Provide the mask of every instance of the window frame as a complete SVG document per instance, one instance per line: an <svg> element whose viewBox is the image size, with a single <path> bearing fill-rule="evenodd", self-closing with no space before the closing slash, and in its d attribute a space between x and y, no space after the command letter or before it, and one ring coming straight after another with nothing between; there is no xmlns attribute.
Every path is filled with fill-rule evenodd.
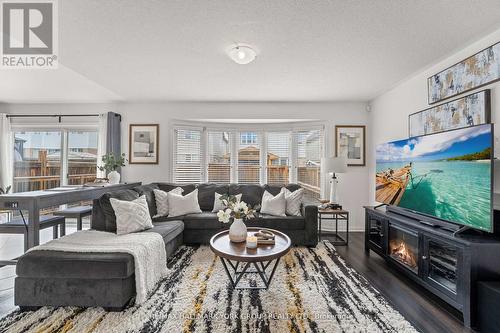
<svg viewBox="0 0 500 333"><path fill-rule="evenodd" d="M45 126L41 125L17 124L11 124L11 138L12 142L15 142L15 132L58 132L61 134L60 157L61 162L60 181L60 186L67 186L69 182L69 148L68 141L70 132L80 131L91 132L96 132L98 136L98 153L96 165L99 166L99 128L97 124L80 125L62 124L58 126L53 124ZM12 168L14 171L15 165L15 149L13 149L12 154L13 154L12 161ZM14 184L15 174L13 171L12 184ZM98 169L96 166L96 177L98 177Z"/></svg>
<svg viewBox="0 0 500 333"><path fill-rule="evenodd" d="M324 157L326 150L326 138L327 136L325 124L317 122L300 122L268 124L244 124L222 123L190 122L177 122L170 125L171 141L170 149L171 166L169 176L169 180L174 182L175 178L175 163L174 156L176 152L176 145L175 130L179 129L192 130L202 130L201 140L202 182L208 182L208 131L215 131L226 132L230 133L230 145L231 159L230 167L231 171L230 176L230 183L238 183L238 149L240 145L240 133L249 132L256 132L260 150L260 184L263 185L267 183L267 161L266 157L268 152L267 145L267 132L290 132L289 147L290 154L289 159L289 183L297 183L298 176L297 153L297 140L296 133L302 131L321 130L320 157ZM323 183L321 183L321 189L323 189Z"/></svg>

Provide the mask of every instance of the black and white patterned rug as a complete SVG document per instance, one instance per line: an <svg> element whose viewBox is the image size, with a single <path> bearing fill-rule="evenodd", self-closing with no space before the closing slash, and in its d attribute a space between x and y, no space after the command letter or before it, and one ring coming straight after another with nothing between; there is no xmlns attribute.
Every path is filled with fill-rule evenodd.
<svg viewBox="0 0 500 333"><path fill-rule="evenodd" d="M0 320L0 332L206 332L416 332L415 328L397 311L387 301L368 281L346 265L329 242L322 242L314 249L302 247L293 248L280 262L269 290L231 290L228 279L221 263L208 247L181 247L169 261L170 274L159 285L154 294L141 306L131 307L121 312L107 312L100 308L85 309L68 307L54 309L46 307L34 312L14 312ZM245 282L253 285L257 282L251 277Z"/></svg>

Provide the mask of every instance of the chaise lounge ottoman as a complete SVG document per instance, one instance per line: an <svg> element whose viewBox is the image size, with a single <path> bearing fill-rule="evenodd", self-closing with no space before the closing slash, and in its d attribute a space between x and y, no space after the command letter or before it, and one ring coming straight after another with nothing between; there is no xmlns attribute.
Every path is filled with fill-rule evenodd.
<svg viewBox="0 0 500 333"><path fill-rule="evenodd" d="M72 306L91 307L100 306L112 311L122 310L136 294L135 287L135 268L133 255L125 253L89 253L36 250L28 252L19 258L16 268L15 290L14 303L27 311L43 306ZM153 228L145 232L157 232L163 236L168 258L182 242L184 225L181 221L170 221L161 223L155 223Z"/></svg>

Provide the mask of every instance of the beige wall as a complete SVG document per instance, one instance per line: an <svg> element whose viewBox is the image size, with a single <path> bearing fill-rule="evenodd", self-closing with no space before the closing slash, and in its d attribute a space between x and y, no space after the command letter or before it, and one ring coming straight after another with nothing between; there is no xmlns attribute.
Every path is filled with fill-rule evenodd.
<svg viewBox="0 0 500 333"><path fill-rule="evenodd" d="M415 75L384 94L370 102L371 108L369 124L371 125L369 155L368 153L370 188L369 200L374 203L375 182L374 178L375 170L375 146L381 143L401 139L408 137L408 115L415 112L428 108L427 97L427 78L493 44L500 41L500 29L493 33L473 43L443 60L436 63L427 69ZM491 89L492 122L497 124L500 119L500 81L476 90ZM495 191L500 193L500 179L499 168L495 166ZM498 127L495 131L495 157L500 156L498 134ZM469 92L462 95L473 93Z"/></svg>
<svg viewBox="0 0 500 333"><path fill-rule="evenodd" d="M203 103L132 103L110 104L12 104L0 105L0 112L17 113L47 113L51 114L70 113L98 113L112 111L120 113L122 117L122 150L128 154L128 129L130 123L160 123L160 152L158 165L128 165L121 171L124 181L141 181L145 183L156 181L169 181L171 164L171 126L183 120L190 119L234 119L238 122L245 123L245 119L315 119L317 123L325 125L326 155L334 155L334 131L335 125L367 125L367 138L372 130L368 124L369 118L365 103L221 103ZM364 230L364 217L362 206L368 204L368 167L349 167L349 172L340 176L339 193L343 206L351 211L351 230Z"/></svg>

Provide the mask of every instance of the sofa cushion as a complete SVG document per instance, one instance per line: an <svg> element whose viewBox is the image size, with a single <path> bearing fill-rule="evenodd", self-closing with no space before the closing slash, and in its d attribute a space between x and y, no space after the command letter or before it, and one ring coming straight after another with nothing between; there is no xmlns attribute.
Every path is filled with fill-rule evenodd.
<svg viewBox="0 0 500 333"><path fill-rule="evenodd" d="M198 200L200 207L203 211L212 211L214 206L215 193L224 194L228 193L229 187L228 185L221 185L208 183L198 185Z"/></svg>
<svg viewBox="0 0 500 333"><path fill-rule="evenodd" d="M178 187L181 187L184 191L183 190L183 195L187 195L193 191L197 188L197 184L181 184L162 182L158 182L160 183L155 183L161 191L169 192L174 189Z"/></svg>
<svg viewBox="0 0 500 333"><path fill-rule="evenodd" d="M156 203L153 191L154 189L158 189L158 187L156 184L152 183L152 184L143 185L139 186L133 188L133 190L139 193L139 196L145 195L147 201L150 214L150 216L155 216L157 213Z"/></svg>
<svg viewBox="0 0 500 333"><path fill-rule="evenodd" d="M251 206L252 208L256 206L261 204L261 201L264 190L262 186L258 185L251 185L229 184L229 194L232 195L242 194L241 200Z"/></svg>
<svg viewBox="0 0 500 333"><path fill-rule="evenodd" d="M105 231L112 232L116 232L116 218L113 207L111 206L110 199L113 198L124 201L131 201L135 200L139 198L139 193L130 189L125 190L121 190L103 194L99 200L100 206L104 214L105 218Z"/></svg>
<svg viewBox="0 0 500 333"><path fill-rule="evenodd" d="M282 231L285 230L301 230L305 229L305 219L301 216L274 216L260 213L253 219L248 220L244 223L249 227L259 227L275 229Z"/></svg>
<svg viewBox="0 0 500 333"><path fill-rule="evenodd" d="M301 188L301 186L297 184L295 184L291 183L293 184L283 185L267 185L269 184L264 185L264 190L268 191L270 193L275 196L276 195L280 192L283 187L287 188L289 191L293 192Z"/></svg>
<svg viewBox="0 0 500 333"><path fill-rule="evenodd" d="M155 232L160 234L163 238L166 244L183 232L184 228L184 223L179 220L174 220L166 222L159 222L153 223L154 227L145 231L146 232Z"/></svg>
<svg viewBox="0 0 500 333"><path fill-rule="evenodd" d="M181 216L156 216L158 217L153 217L153 224L157 223L173 221L178 221L183 219L183 217Z"/></svg>
<svg viewBox="0 0 500 333"><path fill-rule="evenodd" d="M101 279L124 278L134 274L134 260L132 255L125 253L80 253L74 252L34 250L23 255L18 261L16 268L16 274L21 277L48 278L72 278Z"/></svg>
<svg viewBox="0 0 500 333"><path fill-rule="evenodd" d="M198 214L189 214L184 216L183 218L185 229L224 229L224 224L218 221L216 213L210 212L203 212Z"/></svg>

